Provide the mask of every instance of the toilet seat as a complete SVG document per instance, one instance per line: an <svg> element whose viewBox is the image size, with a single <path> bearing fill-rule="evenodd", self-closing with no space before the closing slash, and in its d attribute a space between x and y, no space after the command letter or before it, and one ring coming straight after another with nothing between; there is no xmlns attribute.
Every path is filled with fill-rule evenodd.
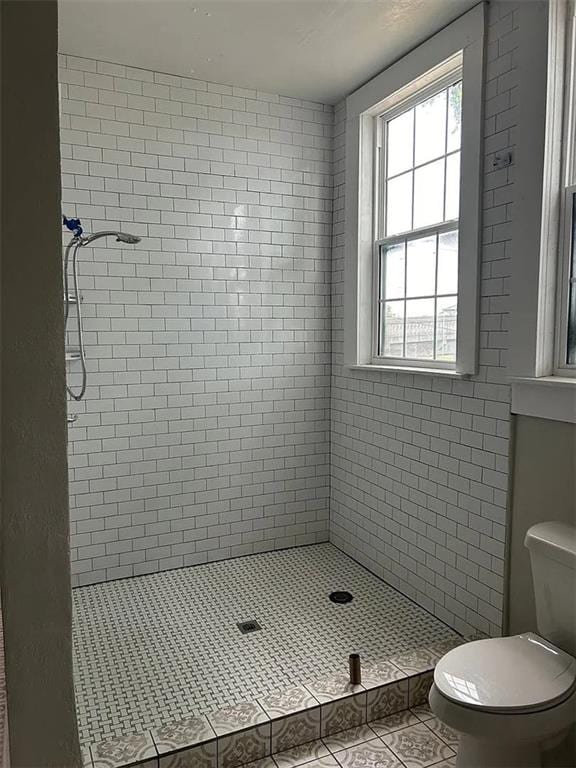
<svg viewBox="0 0 576 768"><path fill-rule="evenodd" d="M448 652L437 664L434 673L434 682L440 693L448 699L465 707L484 711L504 714L527 713L552 707L569 697L576 684L576 659L532 632L520 635L476 641L462 645Z"/></svg>

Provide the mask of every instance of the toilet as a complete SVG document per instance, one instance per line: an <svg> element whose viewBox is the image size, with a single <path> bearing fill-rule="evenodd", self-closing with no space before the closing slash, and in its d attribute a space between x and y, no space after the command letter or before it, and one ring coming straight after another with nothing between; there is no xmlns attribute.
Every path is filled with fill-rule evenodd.
<svg viewBox="0 0 576 768"><path fill-rule="evenodd" d="M509 637L479 640L462 645L448 652L437 664L429 697L430 707L438 718L459 733L460 737L456 768L532 768L541 765L542 752L560 741L576 718L576 529L564 524L552 522L535 525L526 534L525 545L530 553L536 609L538 634L531 632Z"/></svg>

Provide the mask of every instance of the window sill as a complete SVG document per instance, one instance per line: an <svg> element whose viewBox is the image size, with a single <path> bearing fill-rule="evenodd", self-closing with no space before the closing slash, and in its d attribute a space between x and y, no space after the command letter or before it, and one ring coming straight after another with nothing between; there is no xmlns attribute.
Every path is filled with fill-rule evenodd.
<svg viewBox="0 0 576 768"><path fill-rule="evenodd" d="M512 379L512 413L571 423L576 423L576 378L550 376L541 378L520 377Z"/></svg>
<svg viewBox="0 0 576 768"><path fill-rule="evenodd" d="M458 372L452 369L444 368L432 368L418 367L369 364L348 364L343 367L353 370L393 372L400 374L418 374L430 376L436 376L449 377L455 379L463 379L468 378L470 374Z"/></svg>

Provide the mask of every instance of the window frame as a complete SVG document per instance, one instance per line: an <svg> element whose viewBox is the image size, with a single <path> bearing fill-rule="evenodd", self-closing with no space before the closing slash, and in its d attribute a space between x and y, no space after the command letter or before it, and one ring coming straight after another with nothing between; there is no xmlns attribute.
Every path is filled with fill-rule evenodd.
<svg viewBox="0 0 576 768"><path fill-rule="evenodd" d="M569 330L570 283L576 276L572 274L573 250L576 246L575 220L576 202L576 131L576 7L574 0L568 0L566 6L563 104L562 147L559 198L559 223L556 310L556 321L554 365L553 375L576 378L576 364L566 363Z"/></svg>
<svg viewBox="0 0 576 768"><path fill-rule="evenodd" d="M529 162L520 162L516 170L516 182L521 193L522 214L513 220L511 254L512 258L508 361L508 376L512 386L511 413L576 424L576 379L567 368L559 367L559 335L565 326L559 319L562 282L560 256L560 237L566 234L566 218L561 222L561 191L566 185L564 174L566 167L563 140L566 135L565 116L557 105L565 103L567 22L574 0L550 0L549 4L523 3L518 8L518 24L523 33L517 53L518 94L521 128L517 133L516 151L519 158L530 158Z"/></svg>
<svg viewBox="0 0 576 768"><path fill-rule="evenodd" d="M456 61L448 70L428 84L406 97L399 94L397 100L390 103L386 110L374 116L375 123L374 136L374 182L373 205L374 227L373 271L372 286L373 293L372 364L379 366L390 366L424 368L432 367L448 371L456 369L456 360L452 362L433 359L385 356L379 354L381 326L380 313L381 266L382 262L381 248L399 242L406 242L430 235L437 235L460 228L460 217L390 235L385 235L386 200L387 182L386 123L458 82L463 82L463 63ZM457 150L441 154L438 159L447 157L458 152L461 159L462 143ZM444 174L444 194L446 190L446 168ZM414 182L413 188L412 208L414 208ZM459 195L461 188L461 172L459 182ZM410 170L414 171L418 166L412 166ZM437 338L434 334L434 345Z"/></svg>
<svg viewBox="0 0 576 768"><path fill-rule="evenodd" d="M346 100L344 248L344 334L343 365L350 370L383 371L431 374L441 376L464 377L477 373L479 334L479 272L481 241L482 173L484 148L483 128L486 4L481 2L350 95ZM461 176L467 179L466 195L460 194L458 289L458 329L456 366L446 369L430 359L420 366L410 358L401 358L398 364L379 365L373 359L374 244L374 118L398 101L398 93L403 90L406 98L455 69L457 65L462 67L463 96L462 107Z"/></svg>
<svg viewBox="0 0 576 768"><path fill-rule="evenodd" d="M576 379L576 363L570 364L566 361L569 336L570 284L576 281L576 268L573 275L573 251L576 247L576 184L571 184L562 190L561 228L559 242L557 319L555 339L555 354L556 364L553 375Z"/></svg>

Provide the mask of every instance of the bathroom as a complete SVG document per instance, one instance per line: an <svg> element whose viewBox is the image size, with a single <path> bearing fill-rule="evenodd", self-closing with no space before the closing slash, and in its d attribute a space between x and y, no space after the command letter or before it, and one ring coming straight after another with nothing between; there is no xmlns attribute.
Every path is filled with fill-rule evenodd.
<svg viewBox="0 0 576 768"><path fill-rule="evenodd" d="M542 615L538 578L555 578L554 562L569 566L576 523L576 277L572 202L576 182L572 126L574 7L564 0L478 3L468 0L260 2L122 0L115 2L27 2L31 39L6 35L7 113L19 118L6 130L10 217L23 226L34 210L35 231L5 245L8 256L18 243L19 259L6 269L3 333L26 328L5 354L2 599L5 634L9 757L2 764L222 768L471 766L576 765L571 757L575 680L573 639L553 634ZM521 698L477 701L446 693L439 678L462 674L461 664L512 672L503 685ZM575 587L572 567L553 587L569 621ZM552 694L545 685L554 640L566 665ZM4 28L23 28L19 3L8 0ZM42 212L29 202L32 180L51 202ZM38 468L37 484L17 468L19 458Z"/></svg>

